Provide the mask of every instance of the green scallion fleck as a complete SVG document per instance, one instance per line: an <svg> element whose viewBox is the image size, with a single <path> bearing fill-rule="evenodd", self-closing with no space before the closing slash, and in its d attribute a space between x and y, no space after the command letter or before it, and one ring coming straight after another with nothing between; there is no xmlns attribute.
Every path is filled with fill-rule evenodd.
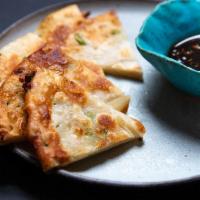
<svg viewBox="0 0 200 200"><path fill-rule="evenodd" d="M93 112L89 111L86 113L87 117L91 118L93 120L95 118L95 114Z"/></svg>
<svg viewBox="0 0 200 200"><path fill-rule="evenodd" d="M83 38L79 33L76 33L74 36L75 39L78 44L82 45L86 45L87 44L85 40Z"/></svg>
<svg viewBox="0 0 200 200"><path fill-rule="evenodd" d="M115 29L110 32L112 33L110 34L115 35L120 33L120 30Z"/></svg>

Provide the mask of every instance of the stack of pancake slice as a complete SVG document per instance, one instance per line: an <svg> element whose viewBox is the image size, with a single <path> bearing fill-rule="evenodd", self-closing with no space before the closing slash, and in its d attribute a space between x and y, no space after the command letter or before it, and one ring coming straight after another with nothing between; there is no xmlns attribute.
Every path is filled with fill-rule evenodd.
<svg viewBox="0 0 200 200"><path fill-rule="evenodd" d="M142 79L142 71L135 58L133 51L115 11L109 11L105 13L94 17L90 17L88 12L81 12L77 5L70 5L55 12L51 13L41 21L37 30L33 33L29 33L4 47L0 51L0 144L8 144L22 141L26 141L32 145L41 164L44 171L57 167L61 167L73 162L105 150L125 142L142 138L145 131L144 127L139 121L124 114L128 108L129 98L117 87L105 77L104 73L137 79Z"/></svg>

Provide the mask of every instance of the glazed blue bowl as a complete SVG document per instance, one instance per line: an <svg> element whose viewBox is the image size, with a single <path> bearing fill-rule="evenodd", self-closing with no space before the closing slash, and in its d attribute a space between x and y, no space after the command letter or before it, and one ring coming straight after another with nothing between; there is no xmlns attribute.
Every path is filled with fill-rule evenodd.
<svg viewBox="0 0 200 200"><path fill-rule="evenodd" d="M151 14L145 21L136 40L136 45L143 57L147 60L158 70L174 85L178 88L191 94L195 95L200 96L200 72L187 67L175 60L167 56L169 50L173 45L182 40L188 37L200 34L200 0L172 0L164 2L158 5Z"/></svg>

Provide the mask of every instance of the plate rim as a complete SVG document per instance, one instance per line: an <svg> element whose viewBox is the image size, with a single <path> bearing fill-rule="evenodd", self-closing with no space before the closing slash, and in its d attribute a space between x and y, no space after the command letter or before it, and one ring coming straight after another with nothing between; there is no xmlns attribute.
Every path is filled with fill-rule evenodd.
<svg viewBox="0 0 200 200"><path fill-rule="evenodd" d="M174 186L176 185L194 183L192 182L200 181L200 173L199 175L189 176L189 177L170 180L162 181L146 181L138 182L130 181L132 182L115 181L96 178L92 178L87 176L78 174L75 172L69 172L63 169L59 169L57 170L49 173L53 173L71 179L78 181L85 182L91 184L95 184L107 186L113 186L123 188L123 187L132 188L142 188L163 187ZM2 39L17 26L25 22L35 16L44 12L46 12L52 9L56 9L63 6L75 3L84 3L91 2L88 0L67 0L63 2L54 3L36 10L25 16L17 20L2 31L0 33L0 39ZM17 145L13 145L12 149L12 153L13 152L23 158L27 161L32 163L37 166L37 162L27 154L20 149ZM158 0L143 0L144 2L153 3L158 3ZM103 0L94 0L100 2ZM108 1L112 1L114 0L110 0ZM121 2L124 0L120 0Z"/></svg>

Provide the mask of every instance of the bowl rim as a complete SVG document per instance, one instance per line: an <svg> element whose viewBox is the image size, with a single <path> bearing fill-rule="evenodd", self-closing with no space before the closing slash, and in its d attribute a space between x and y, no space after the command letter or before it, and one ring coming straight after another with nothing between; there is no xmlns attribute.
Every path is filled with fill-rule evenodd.
<svg viewBox="0 0 200 200"><path fill-rule="evenodd" d="M139 51L141 51L145 52L149 54L165 60L181 67L183 67L183 69L195 74L200 74L200 71L198 71L185 65L184 64L177 61L178 60L173 59L166 55L155 52L157 51L148 50L142 47L142 46L140 43L141 37L145 32L146 24L151 20L152 16L156 14L158 11L164 7L171 5L173 3L186 3L193 2L200 3L200 0L194 0L190 1L184 0L179 1L173 0L168 0L158 4L148 16L144 21L141 27L138 35L135 39L135 44Z"/></svg>

